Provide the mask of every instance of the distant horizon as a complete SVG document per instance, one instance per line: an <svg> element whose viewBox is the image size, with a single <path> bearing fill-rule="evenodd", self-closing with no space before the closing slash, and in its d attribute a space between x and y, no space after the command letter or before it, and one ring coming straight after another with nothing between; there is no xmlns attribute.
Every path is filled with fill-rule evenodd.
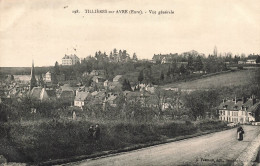
<svg viewBox="0 0 260 166"><path fill-rule="evenodd" d="M30 66L0 66L0 68L6 68L11 67L9 68L15 67L19 67L24 68L28 67L29 69L32 65L32 61L34 61L34 67L53 67L55 65L56 61L57 61L59 65L62 65L61 61L62 57L64 57L65 53L60 59L53 62L53 64L40 66L37 65L37 59L31 59L30 64ZM260 54L251 53L249 54L245 54L246 59L249 55L260 55ZM159 53L155 54L156 55L160 54L164 55L168 54L177 54L172 52L170 53ZM93 57L96 55L89 55L85 57L79 57L80 59L81 60L88 57L89 56ZM139 60L152 60L152 58L148 59L146 58L140 59L137 54L138 61ZM199 52L197 53L204 54L206 58L207 57L210 55L214 55L210 53L209 54L205 54L201 52ZM188 51L183 51L185 52L179 53L177 53L179 55L183 54L181 53L190 52ZM232 57L236 56L238 54L233 54L232 52ZM105 51L108 56L109 56L110 51L109 53ZM130 53L130 57L132 58L132 56ZM78 55L75 53L71 53L71 54L75 54ZM242 54L238 55L238 56L242 56L240 55ZM223 57L225 56L223 55L221 55ZM195 52L196 51L198 50L194 50ZM219 58L220 56L220 55L218 55ZM190 50L191 51L193 51L193 50ZM69 55L70 55L70 54L66 54ZM103 51L102 53L104 53ZM221 52L220 54L222 54ZM153 55L154 57L154 53Z"/></svg>

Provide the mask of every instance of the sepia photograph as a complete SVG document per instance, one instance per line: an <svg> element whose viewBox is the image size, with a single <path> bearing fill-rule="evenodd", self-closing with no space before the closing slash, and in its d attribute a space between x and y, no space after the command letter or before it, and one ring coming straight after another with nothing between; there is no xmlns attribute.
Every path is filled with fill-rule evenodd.
<svg viewBox="0 0 260 166"><path fill-rule="evenodd" d="M72 166L218 166L260 166L260 0L254 0L84 0L0 0L0 166L49 166L53 165Z"/></svg>

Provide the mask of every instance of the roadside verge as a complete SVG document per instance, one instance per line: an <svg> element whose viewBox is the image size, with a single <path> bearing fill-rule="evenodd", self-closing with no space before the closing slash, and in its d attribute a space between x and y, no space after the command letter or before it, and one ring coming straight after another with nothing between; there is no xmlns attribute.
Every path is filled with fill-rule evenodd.
<svg viewBox="0 0 260 166"><path fill-rule="evenodd" d="M222 128L224 129L213 130L209 131L201 132L191 135L181 136L164 140L165 141L157 141L149 143L144 144L140 144L132 146L127 147L122 149L108 151L104 151L90 155L84 155L72 157L71 158L61 159L52 160L39 163L30 163L30 165L55 165L69 163L67 164L83 160L93 160L101 158L113 156L118 155L118 154L127 152L149 147L172 142L179 141L191 138L202 136L204 135L231 129L233 128Z"/></svg>
<svg viewBox="0 0 260 166"><path fill-rule="evenodd" d="M258 163L255 163L260 146L260 133L251 143L245 150L235 161L233 164L235 166L252 166Z"/></svg>

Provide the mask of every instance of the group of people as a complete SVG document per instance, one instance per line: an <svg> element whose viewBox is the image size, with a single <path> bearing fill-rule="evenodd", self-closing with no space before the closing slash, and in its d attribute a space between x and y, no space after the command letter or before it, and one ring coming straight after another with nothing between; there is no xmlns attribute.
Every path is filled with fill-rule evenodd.
<svg viewBox="0 0 260 166"><path fill-rule="evenodd" d="M88 130L88 138L91 140L96 139L94 140L99 140L100 138L100 129L99 124L94 125L96 126L93 125L92 124Z"/></svg>

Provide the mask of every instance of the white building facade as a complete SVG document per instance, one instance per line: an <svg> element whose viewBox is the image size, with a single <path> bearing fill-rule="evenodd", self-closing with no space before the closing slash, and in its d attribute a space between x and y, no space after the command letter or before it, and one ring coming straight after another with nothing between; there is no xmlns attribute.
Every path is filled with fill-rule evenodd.
<svg viewBox="0 0 260 166"><path fill-rule="evenodd" d="M218 109L219 116L219 120L224 121L243 124L255 121L255 117L253 115L252 110L251 108L255 105L257 100L254 98L248 98L250 99L246 99L236 100L238 99L230 100L223 100Z"/></svg>
<svg viewBox="0 0 260 166"><path fill-rule="evenodd" d="M74 53L74 55L70 54L72 55L68 55L64 54L66 55L62 58L62 65L65 66L69 66L77 64L77 63L81 61L80 60Z"/></svg>

